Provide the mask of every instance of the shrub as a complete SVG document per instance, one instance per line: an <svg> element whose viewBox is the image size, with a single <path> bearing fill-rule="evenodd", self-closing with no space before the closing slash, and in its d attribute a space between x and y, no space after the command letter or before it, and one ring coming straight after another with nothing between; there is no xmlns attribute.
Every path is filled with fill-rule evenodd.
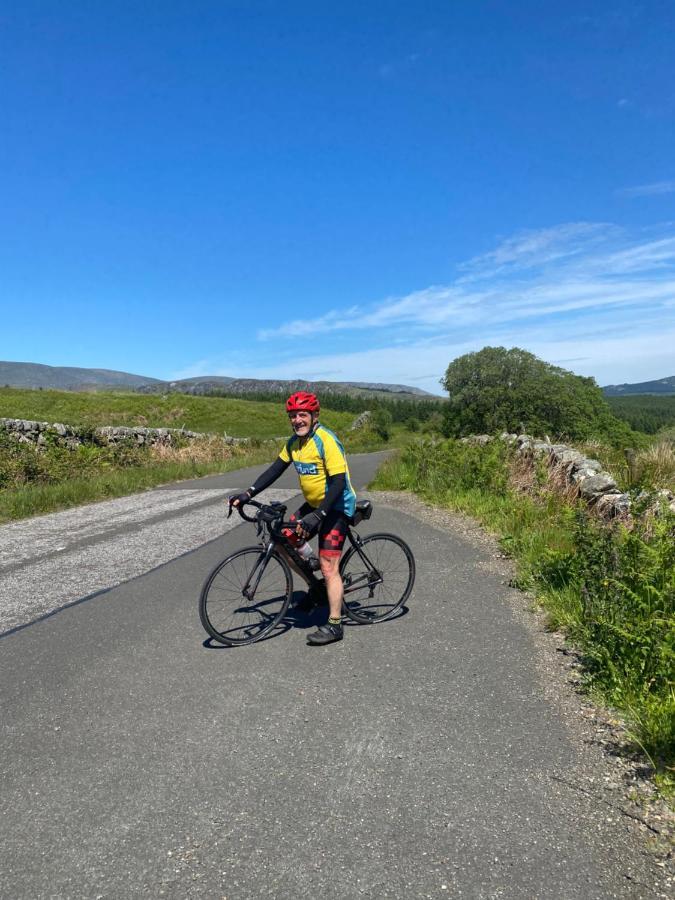
<svg viewBox="0 0 675 900"><path fill-rule="evenodd" d="M374 411L372 418L372 427L380 438L385 441L389 440L390 435L393 422L393 418L391 412L382 406Z"/></svg>

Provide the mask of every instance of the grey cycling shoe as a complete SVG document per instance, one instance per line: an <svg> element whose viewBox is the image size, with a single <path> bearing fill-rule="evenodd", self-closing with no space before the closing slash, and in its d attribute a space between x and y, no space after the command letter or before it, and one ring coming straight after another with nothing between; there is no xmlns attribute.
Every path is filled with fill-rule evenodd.
<svg viewBox="0 0 675 900"><path fill-rule="evenodd" d="M323 645L342 640L344 635L342 624L334 624L329 622L321 626L307 637L307 643L310 645Z"/></svg>

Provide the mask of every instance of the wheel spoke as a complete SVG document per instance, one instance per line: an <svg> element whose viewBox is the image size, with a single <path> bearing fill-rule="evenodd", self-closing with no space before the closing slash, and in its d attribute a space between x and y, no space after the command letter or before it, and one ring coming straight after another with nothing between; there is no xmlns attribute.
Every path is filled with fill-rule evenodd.
<svg viewBox="0 0 675 900"><path fill-rule="evenodd" d="M205 628L214 639L227 644L249 643L269 633L282 618L290 599L292 584L290 573L284 563L274 554L268 558L262 573L258 565L261 561L262 551L258 548L246 548L224 561L209 577L203 589L200 601L200 615ZM249 593L258 578L258 583L253 596L245 597L244 588L248 584Z"/></svg>
<svg viewBox="0 0 675 900"><path fill-rule="evenodd" d="M408 597L414 580L414 560L411 552L405 543L395 536L382 534L365 537L361 548L369 563L364 561L355 549L349 551L343 564L342 572L349 585L346 591L345 604L347 614L356 621L364 623L381 621L394 615Z"/></svg>

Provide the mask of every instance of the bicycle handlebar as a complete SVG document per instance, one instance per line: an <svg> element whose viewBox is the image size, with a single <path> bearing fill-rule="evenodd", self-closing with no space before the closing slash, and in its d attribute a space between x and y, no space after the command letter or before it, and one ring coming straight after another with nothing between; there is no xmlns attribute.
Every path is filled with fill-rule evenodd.
<svg viewBox="0 0 675 900"><path fill-rule="evenodd" d="M253 523L256 523L258 519L258 514L251 517L247 515L244 511L244 506L249 505L249 504L258 508L262 510L263 505L256 501L251 499L250 499L244 504L240 504L236 507L235 507L241 518L242 518L246 521ZM230 513L231 515L232 505L230 505Z"/></svg>
<svg viewBox="0 0 675 900"><path fill-rule="evenodd" d="M228 514L228 519L231 514L233 507L237 510L241 518L248 522L255 524L259 522L261 518L260 512L266 509L273 510L272 506L259 503L260 502L250 499L244 504L240 504L235 507L231 503ZM263 518L267 525L272 526L274 531L281 531L284 529L289 529L294 531L298 523L287 522L277 517ZM244 506L251 505L257 508L260 511L253 516L248 516L244 511ZM282 517L287 508L283 507L283 512L280 510Z"/></svg>

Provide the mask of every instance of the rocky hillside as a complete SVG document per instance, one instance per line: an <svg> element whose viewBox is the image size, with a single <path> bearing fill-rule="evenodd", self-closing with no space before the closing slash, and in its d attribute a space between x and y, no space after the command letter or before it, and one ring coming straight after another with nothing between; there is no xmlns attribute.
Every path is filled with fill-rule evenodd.
<svg viewBox="0 0 675 900"><path fill-rule="evenodd" d="M327 394L347 394L355 396L378 396L396 399L405 399L410 400L430 398L439 399L417 388L398 384L353 382L332 382L324 381L241 379L207 376L166 383L154 383L141 386L138 390L145 393L153 393L171 391L196 395L205 395L220 391L226 392L231 395L247 395L263 393L272 393L287 394L297 390L312 390L323 396Z"/></svg>

